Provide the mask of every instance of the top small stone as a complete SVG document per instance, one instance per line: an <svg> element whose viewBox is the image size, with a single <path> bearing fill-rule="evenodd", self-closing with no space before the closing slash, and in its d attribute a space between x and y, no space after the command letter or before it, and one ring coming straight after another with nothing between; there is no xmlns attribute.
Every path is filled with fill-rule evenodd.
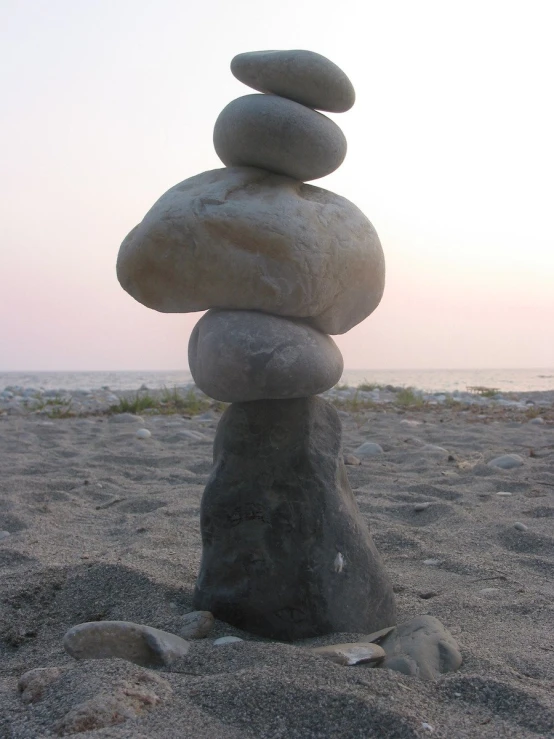
<svg viewBox="0 0 554 739"><path fill-rule="evenodd" d="M248 86L260 92L278 95L315 109L337 113L349 110L355 103L355 92L351 82L340 68L322 55L306 50L283 50L281 51L260 51L243 53L234 57L231 63L231 71L236 78Z"/></svg>

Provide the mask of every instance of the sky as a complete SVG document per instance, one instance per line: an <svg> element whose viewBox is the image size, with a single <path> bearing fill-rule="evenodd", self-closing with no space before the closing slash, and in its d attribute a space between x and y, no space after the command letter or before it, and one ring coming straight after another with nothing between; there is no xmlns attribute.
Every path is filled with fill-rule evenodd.
<svg viewBox="0 0 554 739"><path fill-rule="evenodd" d="M201 314L167 315L145 308L123 291L116 279L115 263L120 243L166 189L191 176L222 166L212 147L213 124L229 101L251 91L232 76L228 65L235 54L260 49L310 49L330 58L347 73L356 88L357 104L345 114L330 115L348 137L348 155L338 171L313 183L350 199L368 216L381 238L387 265L386 294L376 312L337 341L348 369L421 368L545 368L554 366L554 95L553 4L549 1L342 0L300 0L265 3L258 0L212 0L208 3L175 0L0 0L0 130L2 173L0 183L0 370L149 370L186 368L188 336Z"/></svg>

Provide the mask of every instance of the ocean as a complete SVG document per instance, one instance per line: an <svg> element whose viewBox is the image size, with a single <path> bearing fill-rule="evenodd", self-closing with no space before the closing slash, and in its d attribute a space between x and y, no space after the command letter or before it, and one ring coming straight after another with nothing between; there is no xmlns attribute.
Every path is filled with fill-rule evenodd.
<svg viewBox="0 0 554 739"><path fill-rule="evenodd" d="M481 386L498 389L503 392L543 391L554 390L554 368L541 369L415 369L385 370L365 369L345 370L341 382L355 387L364 382L416 388L429 392L442 392L465 391L468 387ZM12 385L48 390L62 389L67 390L90 390L108 386L112 391L135 390L143 386L153 389L186 385L193 382L189 370L169 370L165 371L113 371L73 372L0 372L0 391L6 387Z"/></svg>

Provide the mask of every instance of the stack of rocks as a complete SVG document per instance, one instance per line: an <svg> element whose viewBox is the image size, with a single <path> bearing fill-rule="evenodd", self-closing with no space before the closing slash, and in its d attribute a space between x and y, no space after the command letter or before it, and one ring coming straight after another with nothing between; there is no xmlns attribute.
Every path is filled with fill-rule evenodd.
<svg viewBox="0 0 554 739"><path fill-rule="evenodd" d="M354 103L354 89L345 74L329 60L310 51L266 51L241 54L232 60L231 71L240 81L261 92L236 99L221 112L214 129L214 147L226 167L187 179L164 194L121 245L117 267L120 284L142 304L163 312L191 312L209 309L193 330L189 344L189 365L196 384L210 397L232 403L220 421L214 445L214 468L203 497L201 512L203 556L195 594L195 606L249 631L274 638L295 639L335 631L368 632L395 624L393 591L350 488L342 460L340 419L332 406L316 396L336 384L344 368L340 352L330 335L344 333L368 316L379 304L384 288L384 257L375 229L355 205L334 193L303 183L334 172L346 155L346 141L338 125L314 109L346 112Z"/></svg>

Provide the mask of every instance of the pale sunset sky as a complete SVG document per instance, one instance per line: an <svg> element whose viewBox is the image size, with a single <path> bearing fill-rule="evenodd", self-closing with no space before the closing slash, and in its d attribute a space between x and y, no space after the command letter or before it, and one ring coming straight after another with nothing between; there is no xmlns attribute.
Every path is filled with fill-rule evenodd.
<svg viewBox="0 0 554 739"><path fill-rule="evenodd" d="M310 49L329 57L349 75L357 92L357 104L346 114L331 115L346 134L349 150L344 164L334 174L312 183L349 198L368 216L380 236L388 266L384 300L374 314L337 341L348 368L537 368L554 366L554 42L554 4L548 0L398 0L282 0L276 3L259 0L47 0L0 0L2 175L0 179L0 370L185 369L189 334L200 314L166 315L145 308L123 291L116 279L115 264L119 244L164 191L190 176L222 166L212 147L212 130L219 112L232 99L252 92L232 77L228 64L236 53L261 49Z"/></svg>

